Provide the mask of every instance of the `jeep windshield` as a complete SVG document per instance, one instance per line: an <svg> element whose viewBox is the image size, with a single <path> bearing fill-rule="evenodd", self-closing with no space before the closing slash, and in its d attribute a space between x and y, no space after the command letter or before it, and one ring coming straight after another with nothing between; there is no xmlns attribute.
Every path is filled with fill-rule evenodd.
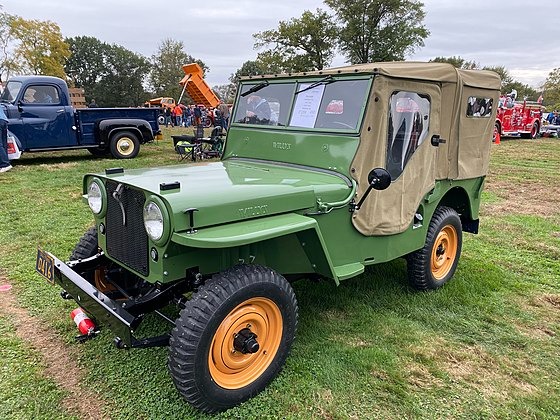
<svg viewBox="0 0 560 420"><path fill-rule="evenodd" d="M291 127L295 128L343 131L357 131L361 120L372 78L351 79L339 79L329 76L318 80L305 81L275 81L247 83L242 84L235 111L234 122L238 124Z"/></svg>
<svg viewBox="0 0 560 420"><path fill-rule="evenodd" d="M18 81L11 81L9 82L8 82L5 88L0 96L0 102L6 102L13 103L18 94L21 87L22 83Z"/></svg>

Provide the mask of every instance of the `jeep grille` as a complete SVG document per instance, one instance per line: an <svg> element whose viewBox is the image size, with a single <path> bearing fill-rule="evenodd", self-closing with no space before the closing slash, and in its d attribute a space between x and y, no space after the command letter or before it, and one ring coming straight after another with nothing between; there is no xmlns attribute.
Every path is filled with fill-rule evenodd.
<svg viewBox="0 0 560 420"><path fill-rule="evenodd" d="M149 271L148 260L148 237L144 227L143 218L143 209L145 197L143 192L124 185L121 187L119 201L113 195L120 183L110 180L106 184L107 196L106 231L107 254L132 269L143 275L148 275ZM122 210L124 209L126 219L124 224Z"/></svg>

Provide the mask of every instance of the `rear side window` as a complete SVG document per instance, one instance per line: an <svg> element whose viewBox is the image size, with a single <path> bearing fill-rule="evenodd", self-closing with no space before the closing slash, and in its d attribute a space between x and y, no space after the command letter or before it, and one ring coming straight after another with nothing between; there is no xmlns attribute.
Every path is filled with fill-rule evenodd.
<svg viewBox="0 0 560 420"><path fill-rule="evenodd" d="M489 118L492 112L493 100L492 98L480 97L470 96L468 99L466 115L469 117L480 117Z"/></svg>
<svg viewBox="0 0 560 420"><path fill-rule="evenodd" d="M387 163L386 168L393 180L397 179L403 171L407 163L418 148L424 141L428 135L429 129L430 101L428 95L421 95L417 93L404 91L394 92L390 99L390 107L388 129Z"/></svg>
<svg viewBox="0 0 560 420"><path fill-rule="evenodd" d="M26 88L23 97L23 102L30 104L56 104L60 103L60 100L57 88L53 86L43 85L31 85Z"/></svg>

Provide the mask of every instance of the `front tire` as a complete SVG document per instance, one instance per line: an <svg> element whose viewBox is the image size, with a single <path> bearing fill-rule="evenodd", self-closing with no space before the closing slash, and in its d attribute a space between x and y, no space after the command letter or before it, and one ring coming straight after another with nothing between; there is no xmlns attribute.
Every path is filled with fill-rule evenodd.
<svg viewBox="0 0 560 420"><path fill-rule="evenodd" d="M440 288L454 275L462 249L462 227L460 218L454 209L442 206L437 208L430 222L424 247L410 254L407 259L408 277L412 286L419 290L427 290Z"/></svg>
<svg viewBox="0 0 560 420"><path fill-rule="evenodd" d="M140 147L140 143L136 135L131 132L127 131L116 132L111 138L110 143L110 149L111 153L115 158L120 159L131 159L137 156L139 152Z"/></svg>
<svg viewBox="0 0 560 420"><path fill-rule="evenodd" d="M98 240L97 227L93 226L82 236L76 245L70 256L70 260L84 259L95 256L100 250L98 246Z"/></svg>
<svg viewBox="0 0 560 420"><path fill-rule="evenodd" d="M202 411L209 413L222 411L237 405L262 391L279 373L288 355L296 333L298 309L295 294L286 279L271 269L255 265L239 265L213 276L193 297L181 312L171 335L168 364L175 386L186 401Z"/></svg>

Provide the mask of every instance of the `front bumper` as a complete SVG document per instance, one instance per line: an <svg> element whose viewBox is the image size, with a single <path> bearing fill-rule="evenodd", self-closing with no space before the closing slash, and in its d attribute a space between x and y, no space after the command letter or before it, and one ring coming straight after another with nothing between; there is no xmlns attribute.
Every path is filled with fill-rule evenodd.
<svg viewBox="0 0 560 420"><path fill-rule="evenodd" d="M49 253L52 257L54 261L54 281L59 285L88 313L93 316L96 321L104 326L107 326L116 336L118 341L123 344L123 347L136 347L137 340L132 335L134 331L139 325L142 320L142 316L135 316L123 309L120 302L111 299L101 292L78 273L87 271L98 265L98 258L104 258L102 254L86 259L64 263L53 255Z"/></svg>

